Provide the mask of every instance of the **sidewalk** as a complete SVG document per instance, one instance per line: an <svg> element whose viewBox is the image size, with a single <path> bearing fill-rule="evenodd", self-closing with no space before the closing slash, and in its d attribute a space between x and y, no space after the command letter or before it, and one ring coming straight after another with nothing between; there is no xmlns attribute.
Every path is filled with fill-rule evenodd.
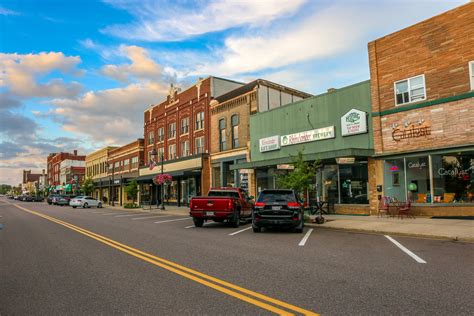
<svg viewBox="0 0 474 316"><path fill-rule="evenodd" d="M331 229L362 232L387 234L439 239L444 239L470 242L474 242L474 220L434 219L423 217L417 217L416 219L408 218L401 219L389 217L365 216L337 215L324 215L326 222L323 224L306 223L305 225L310 227L326 229ZM148 211L152 213L171 215L185 216L189 215L189 207L166 206L165 210L157 209L155 205L150 210L149 208L125 209L119 206L104 205L105 208L139 212ZM316 217L312 214L311 218Z"/></svg>
<svg viewBox="0 0 474 316"><path fill-rule="evenodd" d="M426 238L445 239L469 242L474 242L474 220L434 219L425 217L409 218L400 219L396 217L358 216L340 215L324 215L326 222L321 225L311 223L306 225L313 227L353 231L387 234L410 236Z"/></svg>

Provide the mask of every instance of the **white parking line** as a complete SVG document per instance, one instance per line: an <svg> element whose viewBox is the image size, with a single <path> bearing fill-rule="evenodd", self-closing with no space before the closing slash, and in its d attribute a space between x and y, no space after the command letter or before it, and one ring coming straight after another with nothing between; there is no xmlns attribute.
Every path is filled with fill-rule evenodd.
<svg viewBox="0 0 474 316"><path fill-rule="evenodd" d="M419 263L421 263L425 264L426 262L408 249L402 245L397 241L391 237L387 235L383 235L399 248L406 253L416 261Z"/></svg>
<svg viewBox="0 0 474 316"><path fill-rule="evenodd" d="M119 215L114 216L116 217L127 217L140 215L140 213L134 213L133 214ZM149 213L148 214L144 213L141 215L148 215Z"/></svg>
<svg viewBox="0 0 474 316"><path fill-rule="evenodd" d="M193 228L197 227L195 225L192 225L184 227L186 229ZM214 222L207 222L209 223L204 223L203 226L206 226L214 224Z"/></svg>
<svg viewBox="0 0 474 316"><path fill-rule="evenodd" d="M165 217L169 217L173 215L156 215L154 216L142 217L132 218L132 220L137 220L148 219L152 218Z"/></svg>
<svg viewBox="0 0 474 316"><path fill-rule="evenodd" d="M176 219L161 221L153 222L157 224L162 223L172 222L176 221L187 220L193 219L190 217L188 218L184 218Z"/></svg>
<svg viewBox="0 0 474 316"><path fill-rule="evenodd" d="M313 228L309 229L308 231L298 245L299 246L304 246L313 230Z"/></svg>
<svg viewBox="0 0 474 316"><path fill-rule="evenodd" d="M118 215L116 214L121 215L126 214L130 214L130 212L125 213L121 213L116 212L112 213L99 214L103 216L112 215Z"/></svg>
<svg viewBox="0 0 474 316"><path fill-rule="evenodd" d="M253 227L251 226L249 227L248 227L244 229L228 234L230 236L232 236L240 233L250 229Z"/></svg>
<svg viewBox="0 0 474 316"><path fill-rule="evenodd" d="M94 212L89 212L93 214L97 214L106 213L103 211L96 211Z"/></svg>

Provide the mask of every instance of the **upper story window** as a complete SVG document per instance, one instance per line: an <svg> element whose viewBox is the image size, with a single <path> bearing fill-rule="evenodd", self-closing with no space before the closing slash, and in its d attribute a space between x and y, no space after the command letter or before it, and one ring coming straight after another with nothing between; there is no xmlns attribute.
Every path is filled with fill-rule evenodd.
<svg viewBox="0 0 474 316"><path fill-rule="evenodd" d="M138 157L136 156L134 157L132 157L131 160L131 169L139 168L138 167Z"/></svg>
<svg viewBox="0 0 474 316"><path fill-rule="evenodd" d="M176 158L176 144L171 144L170 146L169 144L168 153L168 159L170 159L171 160Z"/></svg>
<svg viewBox="0 0 474 316"><path fill-rule="evenodd" d="M195 146L194 150L195 154L205 153L204 152L204 137L199 137L195 138Z"/></svg>
<svg viewBox="0 0 474 316"><path fill-rule="evenodd" d="M124 170L127 170L125 171L129 170L129 165L130 159L125 159L123 162Z"/></svg>
<svg viewBox="0 0 474 316"><path fill-rule="evenodd" d="M162 162L160 161L163 159L164 161L164 147L159 147L157 151L158 155L158 161Z"/></svg>
<svg viewBox="0 0 474 316"><path fill-rule="evenodd" d="M148 135L148 143L149 145L154 143L154 131L150 131Z"/></svg>
<svg viewBox="0 0 474 316"><path fill-rule="evenodd" d="M469 68L470 80L471 90L474 90L474 61L470 61L469 64Z"/></svg>
<svg viewBox="0 0 474 316"><path fill-rule="evenodd" d="M222 151L226 150L226 135L225 130L226 126L225 119L220 119L219 122L219 147L220 151Z"/></svg>
<svg viewBox="0 0 474 316"><path fill-rule="evenodd" d="M164 127L160 127L158 130L158 142L163 142L165 138L164 131Z"/></svg>
<svg viewBox="0 0 474 316"><path fill-rule="evenodd" d="M196 113L196 126L195 130L200 130L204 128L204 113L203 111Z"/></svg>
<svg viewBox="0 0 474 316"><path fill-rule="evenodd" d="M415 77L395 82L395 90L396 106L414 102L421 101L426 99L426 90L425 79L424 75L420 75Z"/></svg>
<svg viewBox="0 0 474 316"><path fill-rule="evenodd" d="M174 122L170 124L169 123L168 135L168 139L176 137L176 123Z"/></svg>
<svg viewBox="0 0 474 316"><path fill-rule="evenodd" d="M185 141L181 142L181 155L182 157L186 157L190 155L190 150L189 141Z"/></svg>
<svg viewBox="0 0 474 316"><path fill-rule="evenodd" d="M239 145L239 117L238 115L234 115L231 117L232 131L232 148L237 148Z"/></svg>
<svg viewBox="0 0 474 316"><path fill-rule="evenodd" d="M189 117L184 117L186 118L181 119L181 128L180 133L183 134L187 134L189 131Z"/></svg>

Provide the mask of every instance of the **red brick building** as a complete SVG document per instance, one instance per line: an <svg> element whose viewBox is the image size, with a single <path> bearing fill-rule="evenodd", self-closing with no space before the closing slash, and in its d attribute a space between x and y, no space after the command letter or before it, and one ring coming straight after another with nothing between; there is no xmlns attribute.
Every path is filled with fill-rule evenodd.
<svg viewBox="0 0 474 316"><path fill-rule="evenodd" d="M378 199L383 195L405 201L413 200L416 213L427 215L474 215L474 2L464 5L369 43L369 51L375 152L378 159L371 181L371 209L376 212Z"/></svg>
<svg viewBox="0 0 474 316"><path fill-rule="evenodd" d="M149 107L144 113L145 163L146 167L140 169L140 176L138 180L142 185L142 198L158 204L162 193L166 202L179 205L187 203L190 196L207 192L210 185L209 157L210 145L210 125L209 104L211 100L234 89L243 85L242 83L215 77L209 77L204 79L199 79L196 84L182 91L171 86L167 99L160 103ZM161 172L163 166L163 172L173 175L173 182L162 189L153 184L152 178ZM153 158L154 148L157 155Z"/></svg>
<svg viewBox="0 0 474 316"><path fill-rule="evenodd" d="M109 179L108 183L109 187L108 198L108 202L117 203L121 205L132 202L134 199L126 194L125 187L131 180L138 177L138 171L140 166L143 166L144 158L144 139L140 138L139 139L120 147L112 149L108 152L108 157L107 162L108 168L107 172ZM138 199L135 196L135 201Z"/></svg>
<svg viewBox="0 0 474 316"><path fill-rule="evenodd" d="M72 183L78 187L83 182L85 174L85 155L78 155L75 149L73 153L67 153L63 152L57 153L50 153L47 158L47 185L50 187L55 187L56 190L61 190L61 186Z"/></svg>

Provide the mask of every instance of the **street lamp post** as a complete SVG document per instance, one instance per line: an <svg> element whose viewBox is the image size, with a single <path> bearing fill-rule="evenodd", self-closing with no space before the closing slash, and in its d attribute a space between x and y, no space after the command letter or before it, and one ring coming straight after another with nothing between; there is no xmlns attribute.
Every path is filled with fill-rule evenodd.
<svg viewBox="0 0 474 316"><path fill-rule="evenodd" d="M156 162L158 154L156 148L154 147L150 153L152 161L148 162L150 163L150 168L153 168L155 162ZM157 207L159 207L158 202L158 185L154 180L153 182L156 186L155 190L156 202ZM150 201L150 207L151 205L151 199Z"/></svg>
<svg viewBox="0 0 474 316"><path fill-rule="evenodd" d="M165 210L164 199L164 183L162 183L161 186L161 203L160 208L161 210ZM161 155L160 160L161 158L161 175L163 179L163 168L164 158L164 154L162 151Z"/></svg>

